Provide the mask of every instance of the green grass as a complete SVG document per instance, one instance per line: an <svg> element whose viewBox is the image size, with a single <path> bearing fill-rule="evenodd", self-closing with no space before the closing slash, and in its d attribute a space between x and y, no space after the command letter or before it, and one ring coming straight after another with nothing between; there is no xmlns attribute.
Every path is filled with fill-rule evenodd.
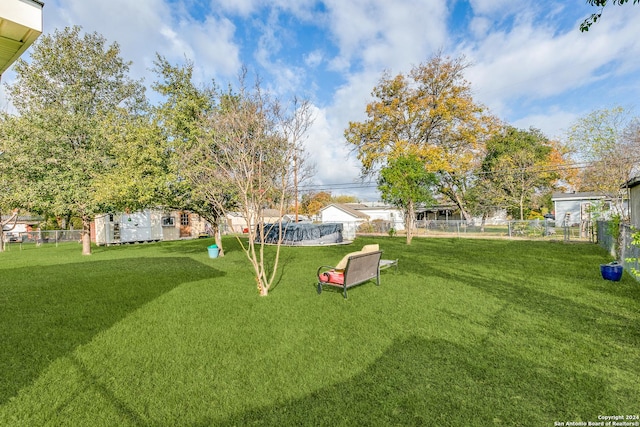
<svg viewBox="0 0 640 427"><path fill-rule="evenodd" d="M29 246L0 255L0 425L50 426L379 425L489 426L494 425L550 426L565 421L598 421L598 415L640 414L640 284L626 274L618 284L601 279L598 264L610 261L606 253L595 245L493 240L416 239L407 247L402 238L361 238L350 246L284 248L278 284L265 299L258 296L248 263L234 240L226 239L227 257L208 259L207 240L96 248L92 257L82 257L77 243L50 247ZM351 289L346 301L338 290L316 294L314 276L317 266L335 263L346 253L373 242L380 243L385 258L400 258L399 271L385 270L379 288L372 282Z"/></svg>

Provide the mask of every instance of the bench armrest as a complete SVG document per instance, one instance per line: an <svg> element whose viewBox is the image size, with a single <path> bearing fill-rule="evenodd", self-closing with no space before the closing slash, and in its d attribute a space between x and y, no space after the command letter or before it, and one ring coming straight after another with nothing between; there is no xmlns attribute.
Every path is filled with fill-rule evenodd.
<svg viewBox="0 0 640 427"><path fill-rule="evenodd" d="M322 272L328 270L332 270L336 268L333 266L320 266L317 270L316 277L319 277L321 273Z"/></svg>

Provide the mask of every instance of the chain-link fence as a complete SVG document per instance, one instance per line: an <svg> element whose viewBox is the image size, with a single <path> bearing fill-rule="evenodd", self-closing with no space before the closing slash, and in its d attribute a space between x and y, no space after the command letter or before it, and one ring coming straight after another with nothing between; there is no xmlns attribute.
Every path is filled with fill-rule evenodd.
<svg viewBox="0 0 640 427"><path fill-rule="evenodd" d="M632 268L636 270L640 269L640 265L639 261L640 255L640 248L632 244L632 235L635 230L629 224L619 224L619 241L612 234L611 221L598 221L597 226L598 240L598 244L606 250L619 262L624 265L625 270L631 271Z"/></svg>
<svg viewBox="0 0 640 427"><path fill-rule="evenodd" d="M11 233L5 233L5 241L8 245L9 249L12 245L19 244L56 244L64 242L81 242L81 230L40 230L38 231Z"/></svg>
<svg viewBox="0 0 640 427"><path fill-rule="evenodd" d="M561 226L552 220L545 219L543 220L496 220L489 222L457 220L428 220L416 221L413 236L441 237L494 238L510 238L575 241L596 241L596 232L593 222L585 221L577 225L571 226ZM404 235L404 225L388 221L375 220L357 225L357 234L379 234Z"/></svg>
<svg viewBox="0 0 640 427"><path fill-rule="evenodd" d="M636 271L640 270L640 264L639 260L640 256L640 248L632 244L633 240L632 234L636 231L629 224L622 224L620 228L621 236L621 261L624 265L625 269L630 272L634 270Z"/></svg>

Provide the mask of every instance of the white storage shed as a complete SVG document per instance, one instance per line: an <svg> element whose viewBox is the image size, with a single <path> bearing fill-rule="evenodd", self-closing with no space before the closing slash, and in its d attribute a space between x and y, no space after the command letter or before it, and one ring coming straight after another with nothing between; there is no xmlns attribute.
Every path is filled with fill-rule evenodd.
<svg viewBox="0 0 640 427"><path fill-rule="evenodd" d="M163 215L161 211L146 209L147 210L130 213L104 214L96 217L95 222L95 229L96 243L99 245L159 241L163 239L162 218Z"/></svg>

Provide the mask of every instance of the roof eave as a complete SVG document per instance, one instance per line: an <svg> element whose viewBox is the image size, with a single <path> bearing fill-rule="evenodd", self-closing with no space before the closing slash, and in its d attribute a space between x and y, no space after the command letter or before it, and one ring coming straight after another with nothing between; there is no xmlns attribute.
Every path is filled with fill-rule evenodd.
<svg viewBox="0 0 640 427"><path fill-rule="evenodd" d="M0 74L7 70L36 40L42 34L43 28L42 8L44 7L44 2L37 0L3 0L0 4Z"/></svg>

